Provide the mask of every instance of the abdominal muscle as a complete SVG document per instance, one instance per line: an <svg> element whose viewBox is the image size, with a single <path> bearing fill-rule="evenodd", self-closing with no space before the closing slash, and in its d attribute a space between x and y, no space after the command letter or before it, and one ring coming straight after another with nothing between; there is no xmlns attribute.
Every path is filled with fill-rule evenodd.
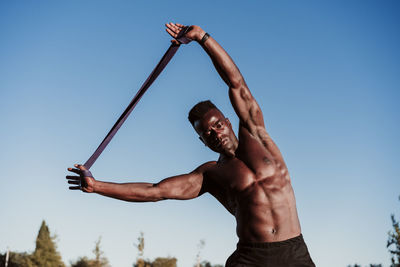
<svg viewBox="0 0 400 267"><path fill-rule="evenodd" d="M237 234L241 242L276 242L286 240L300 235L301 231L297 213L295 199L289 178L278 177L270 177L263 179L255 179L244 188L238 192L234 192L234 198L236 203L234 213L237 223ZM280 181L271 181L270 179L276 179Z"/></svg>

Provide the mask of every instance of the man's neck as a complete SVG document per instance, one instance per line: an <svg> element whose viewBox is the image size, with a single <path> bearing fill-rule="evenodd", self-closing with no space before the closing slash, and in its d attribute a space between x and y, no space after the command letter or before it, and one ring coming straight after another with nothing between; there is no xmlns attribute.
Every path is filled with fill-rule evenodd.
<svg viewBox="0 0 400 267"><path fill-rule="evenodd" d="M226 161L236 157L236 152L238 148L239 143L236 137L235 138L233 141L233 147L227 151L223 152L225 153L220 153L219 160L218 158L218 163L221 163L226 162Z"/></svg>
<svg viewBox="0 0 400 267"><path fill-rule="evenodd" d="M218 163L223 163L232 159L236 157L236 151L235 151L231 153L220 153L219 160L218 158Z"/></svg>

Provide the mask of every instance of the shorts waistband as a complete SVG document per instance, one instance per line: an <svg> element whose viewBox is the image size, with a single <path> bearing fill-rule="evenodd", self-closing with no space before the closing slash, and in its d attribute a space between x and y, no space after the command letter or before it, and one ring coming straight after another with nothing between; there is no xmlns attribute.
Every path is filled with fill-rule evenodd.
<svg viewBox="0 0 400 267"><path fill-rule="evenodd" d="M270 248L283 246L292 244L300 242L304 242L304 240L302 234L299 235L299 236L282 241L274 242L243 242L239 241L237 245L237 247L241 247L260 248Z"/></svg>

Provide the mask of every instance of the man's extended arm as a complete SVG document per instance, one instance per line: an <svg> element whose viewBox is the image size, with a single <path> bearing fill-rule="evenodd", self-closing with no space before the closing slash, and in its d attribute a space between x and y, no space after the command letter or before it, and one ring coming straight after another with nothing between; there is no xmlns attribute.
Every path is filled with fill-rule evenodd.
<svg viewBox="0 0 400 267"><path fill-rule="evenodd" d="M98 181L91 177L81 175L86 168L82 165L75 165L76 169L68 168L68 170L79 175L80 176L67 176L68 182L70 184L76 185L85 184L82 186L71 186L70 189L79 189L85 192L92 193L96 193L105 196L132 202L151 202L168 199L177 199L184 200L194 198L204 193L203 182L203 174L207 165L207 163L187 174L179 175L167 178L156 184L148 183L115 183ZM82 179L85 181L82 183Z"/></svg>
<svg viewBox="0 0 400 267"><path fill-rule="evenodd" d="M278 148L268 134L265 128L263 116L261 109L248 88L243 77L238 68L226 51L221 47L215 39L210 36L205 42L201 42L206 32L198 26L193 25L191 30L186 33L186 37L196 41L200 44L210 57L216 69L229 88L229 96L233 107L240 120L240 125L249 131L252 135L260 140L272 153L278 157L282 157ZM166 24L168 33L175 38L185 25L169 23Z"/></svg>
<svg viewBox="0 0 400 267"><path fill-rule="evenodd" d="M243 77L238 68L228 54L211 35L203 44L201 41L205 33L205 31L198 26L193 25L191 30L186 33L187 37L200 43L203 48L210 57L217 71L228 86L229 88L229 95L233 106L240 120L241 124L247 128L253 135L258 135L257 130L258 127L265 129L263 117L261 110L246 84ZM165 25L167 26L167 31L172 37L176 37L180 30L182 29L183 25L179 24L170 23Z"/></svg>

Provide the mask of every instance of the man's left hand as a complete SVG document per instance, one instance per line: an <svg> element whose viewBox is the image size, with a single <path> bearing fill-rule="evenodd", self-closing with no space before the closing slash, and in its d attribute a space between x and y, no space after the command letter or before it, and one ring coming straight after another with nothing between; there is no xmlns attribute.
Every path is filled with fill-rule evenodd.
<svg viewBox="0 0 400 267"><path fill-rule="evenodd" d="M185 26L181 24L177 23L173 23L171 22L166 24L166 30L174 39L170 42L172 42L178 45L181 43L176 39L179 35L182 30L185 30ZM185 33L185 37L191 40L199 41L203 36L206 33L199 26L193 25L189 26L189 30Z"/></svg>

